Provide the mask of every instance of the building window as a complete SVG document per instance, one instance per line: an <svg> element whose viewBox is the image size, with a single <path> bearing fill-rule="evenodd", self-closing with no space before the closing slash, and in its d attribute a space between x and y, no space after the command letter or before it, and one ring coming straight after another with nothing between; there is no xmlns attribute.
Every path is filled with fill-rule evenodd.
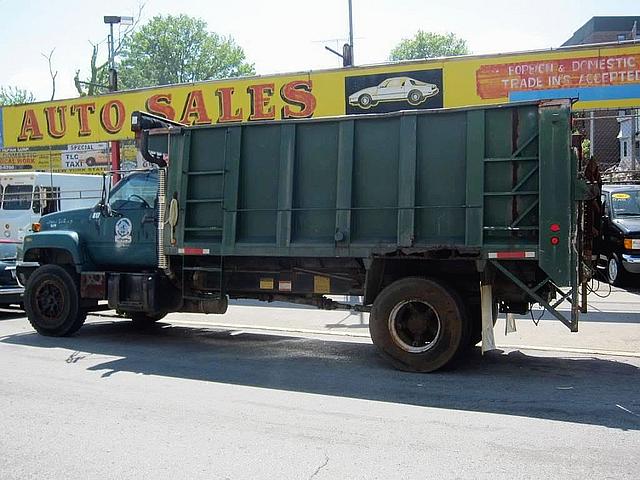
<svg viewBox="0 0 640 480"><path fill-rule="evenodd" d="M623 157L627 157L628 155L627 145L627 141L624 141L623 144Z"/></svg>

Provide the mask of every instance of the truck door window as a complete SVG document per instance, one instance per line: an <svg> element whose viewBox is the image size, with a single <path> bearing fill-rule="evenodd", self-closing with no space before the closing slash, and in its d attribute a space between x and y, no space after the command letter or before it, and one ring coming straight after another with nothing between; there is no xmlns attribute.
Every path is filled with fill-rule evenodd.
<svg viewBox="0 0 640 480"><path fill-rule="evenodd" d="M153 208L156 200L158 188L158 174L154 170L147 173L134 173L124 178L114 189L110 196L109 204L113 210L117 211L121 210L145 208Z"/></svg>
<svg viewBox="0 0 640 480"><path fill-rule="evenodd" d="M3 209L8 210L27 210L31 208L32 203L33 189L33 185L7 185L4 194Z"/></svg>

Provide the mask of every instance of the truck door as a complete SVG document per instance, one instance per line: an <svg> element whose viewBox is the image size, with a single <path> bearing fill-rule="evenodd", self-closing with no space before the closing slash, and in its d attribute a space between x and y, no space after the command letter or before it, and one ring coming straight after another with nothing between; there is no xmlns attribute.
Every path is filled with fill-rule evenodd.
<svg viewBox="0 0 640 480"><path fill-rule="evenodd" d="M157 263L157 198L159 177L156 169L145 172L136 172L127 176L116 185L109 196L108 203L110 209L93 213L93 219L97 224L93 230L96 238L90 240L86 247L94 263L98 266L106 269L115 268L146 268L153 269Z"/></svg>

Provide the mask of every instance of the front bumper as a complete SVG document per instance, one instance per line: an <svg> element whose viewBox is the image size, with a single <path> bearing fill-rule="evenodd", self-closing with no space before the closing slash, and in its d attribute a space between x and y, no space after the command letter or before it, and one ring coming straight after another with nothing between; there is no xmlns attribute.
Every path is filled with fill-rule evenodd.
<svg viewBox="0 0 640 480"><path fill-rule="evenodd" d="M24 290L22 287L16 287L14 288L0 288L0 305L18 304L22 303Z"/></svg>
<svg viewBox="0 0 640 480"><path fill-rule="evenodd" d="M4 270L0 271L0 305L4 305L21 303L23 299L24 288L17 283L16 272L16 267L13 263L8 266L6 266Z"/></svg>
<svg viewBox="0 0 640 480"><path fill-rule="evenodd" d="M622 264L624 269L628 272L634 274L640 274L640 255L622 254Z"/></svg>

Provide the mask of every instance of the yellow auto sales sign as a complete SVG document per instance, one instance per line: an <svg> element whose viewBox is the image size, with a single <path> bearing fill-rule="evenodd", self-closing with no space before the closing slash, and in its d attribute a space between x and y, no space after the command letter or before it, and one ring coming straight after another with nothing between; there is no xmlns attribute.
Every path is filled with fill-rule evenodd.
<svg viewBox="0 0 640 480"><path fill-rule="evenodd" d="M6 107L0 110L0 148L11 149L92 143L133 138L129 120L133 111L142 110L191 125L225 124L282 119L297 119L361 113L374 113L423 108L457 107L554 98L579 98L578 109L640 107L640 44L624 44L595 47L584 47L488 56L471 56L292 74L211 81L186 85L159 87L77 99Z"/></svg>

